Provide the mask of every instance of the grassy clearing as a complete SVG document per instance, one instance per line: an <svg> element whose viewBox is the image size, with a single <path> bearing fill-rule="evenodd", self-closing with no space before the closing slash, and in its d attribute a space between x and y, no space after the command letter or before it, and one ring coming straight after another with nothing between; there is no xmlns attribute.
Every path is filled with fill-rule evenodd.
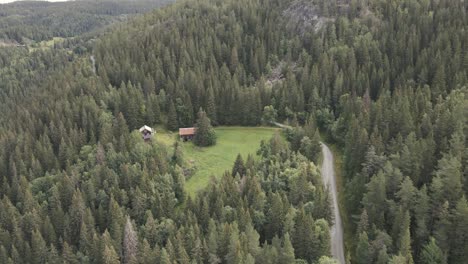
<svg viewBox="0 0 468 264"><path fill-rule="evenodd" d="M52 39L43 41L36 43L33 44L29 46L29 51L32 52L38 50L43 50L54 47L55 44L58 43L62 42L67 38L57 37L53 37Z"/></svg>
<svg viewBox="0 0 468 264"><path fill-rule="evenodd" d="M160 127L157 127L155 128L157 132L156 137L157 141L164 143L166 145L171 148L175 142L177 137L177 132L174 132L168 131Z"/></svg>
<svg viewBox="0 0 468 264"><path fill-rule="evenodd" d="M193 164L196 168L196 172L186 183L186 191L192 196L198 191L204 187L209 183L211 177L213 176L218 178L222 176L223 172L231 169L238 153L240 153L245 160L248 154L255 154L260 145L260 141L264 139L269 139L279 129L267 127L216 127L217 141L217 145L205 148L200 148L196 146L191 142L180 143L184 150L185 159ZM171 145L175 142L177 133L174 133L158 130L157 139L167 145Z"/></svg>

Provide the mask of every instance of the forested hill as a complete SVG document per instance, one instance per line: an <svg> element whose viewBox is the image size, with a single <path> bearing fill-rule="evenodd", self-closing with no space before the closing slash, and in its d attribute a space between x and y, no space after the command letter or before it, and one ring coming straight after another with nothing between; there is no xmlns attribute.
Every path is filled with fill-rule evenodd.
<svg viewBox="0 0 468 264"><path fill-rule="evenodd" d="M98 29L113 22L122 21L130 15L141 14L150 11L155 8L173 1L170 0L102 0L98 1L84 0L78 1L59 2L53 3L45 1L20 1L7 4L0 4L0 41L7 43L18 43L25 44L31 41L43 41L58 37L66 38L75 36Z"/></svg>
<svg viewBox="0 0 468 264"><path fill-rule="evenodd" d="M15 263L212 263L296 263L328 263L329 247L328 229L333 220L330 214L329 197L312 162L318 159L319 128L344 152L343 171L345 206L353 238L347 246L347 258L353 263L463 263L468 257L468 223L467 136L468 31L467 1L437 0L344 1L312 0L200 0L183 1L131 20L98 39L89 53L77 54L59 49L32 52L29 56L21 56L28 51L13 49L0 49L0 96L2 114L0 118L0 259ZM171 130L192 125L201 106L213 123L221 125L257 125L264 121L288 121L295 127L286 133L287 144L279 135L261 144L258 157L240 161L219 181L213 181L199 196L187 197L184 187L186 164L177 145L173 150L160 143L144 144L136 130L143 124L166 127ZM96 60L96 74L89 59L92 54Z"/></svg>

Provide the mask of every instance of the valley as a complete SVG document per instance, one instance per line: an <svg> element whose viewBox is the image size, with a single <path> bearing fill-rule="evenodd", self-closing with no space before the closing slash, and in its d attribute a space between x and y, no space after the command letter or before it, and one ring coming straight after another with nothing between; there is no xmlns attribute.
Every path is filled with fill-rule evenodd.
<svg viewBox="0 0 468 264"><path fill-rule="evenodd" d="M85 0L58 3L23 1L0 6L0 194L0 263L53 264L132 264L136 263L189 264L403 264L463 263L468 257L468 156L467 152L468 116L468 2L447 0L352 0L184 0L176 1L118 0Z"/></svg>

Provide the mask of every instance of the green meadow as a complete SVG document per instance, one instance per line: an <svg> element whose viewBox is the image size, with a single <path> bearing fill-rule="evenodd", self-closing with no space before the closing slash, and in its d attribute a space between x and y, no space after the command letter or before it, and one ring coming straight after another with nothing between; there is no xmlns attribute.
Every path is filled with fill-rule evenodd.
<svg viewBox="0 0 468 264"><path fill-rule="evenodd" d="M238 153L242 155L245 161L249 153L255 155L260 145L261 140L268 139L279 129L268 127L216 127L217 144L213 146L204 148L197 147L191 142L179 142L183 149L185 159L197 169L194 174L186 183L186 189L189 195L193 195L208 184L212 176L218 178L222 176L222 172L231 169ZM162 132L158 132L157 136L158 140L168 145L172 145L177 137L177 133Z"/></svg>

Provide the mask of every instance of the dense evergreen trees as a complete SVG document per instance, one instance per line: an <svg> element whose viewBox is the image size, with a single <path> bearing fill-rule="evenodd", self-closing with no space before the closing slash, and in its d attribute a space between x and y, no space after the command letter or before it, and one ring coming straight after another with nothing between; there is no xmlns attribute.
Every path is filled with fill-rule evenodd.
<svg viewBox="0 0 468 264"><path fill-rule="evenodd" d="M7 43L17 43L28 44L32 41L46 41L55 37L73 37L85 33L100 29L114 22L121 21L124 16L147 12L170 1L161 0L153 1L142 0L138 1L125 1L105 0L97 2L95 1L83 0L78 3L74 1L67 2L53 3L42 1L24 1L7 4L2 4L0 11L0 38Z"/></svg>
<svg viewBox="0 0 468 264"><path fill-rule="evenodd" d="M211 127L211 122L206 113L201 107L198 113L198 118L195 127L196 133L194 137L193 141L195 145L204 147L209 146L216 144L216 134L212 126Z"/></svg>
<svg viewBox="0 0 468 264"><path fill-rule="evenodd" d="M275 263L329 263L329 242L328 229L332 221L326 188L321 183L318 170L309 161L317 161L319 150L319 130L329 135L344 152L343 171L347 214L356 216L351 224L354 240L349 256L352 263L459 263L467 258L467 218L466 85L468 78L468 48L466 2L445 0L377 1L306 1L248 0L234 1L202 0L179 3L120 25L91 45L92 53L72 52L58 47L30 52L24 49L0 47L0 259L15 263L114 263L120 261L127 263ZM192 125L199 108L206 109L206 116L216 125L256 125L263 121L288 121L294 128L285 132L288 145L278 135L260 146L258 160L239 156L231 173L212 183L199 195L188 198L184 190L184 160L176 145L173 151L155 141L145 145L134 130L143 124L164 125L171 130ZM295 5L310 5L318 20L303 24L291 18ZM96 57L96 74L89 59L90 54ZM37 34L49 34L38 29Z"/></svg>

